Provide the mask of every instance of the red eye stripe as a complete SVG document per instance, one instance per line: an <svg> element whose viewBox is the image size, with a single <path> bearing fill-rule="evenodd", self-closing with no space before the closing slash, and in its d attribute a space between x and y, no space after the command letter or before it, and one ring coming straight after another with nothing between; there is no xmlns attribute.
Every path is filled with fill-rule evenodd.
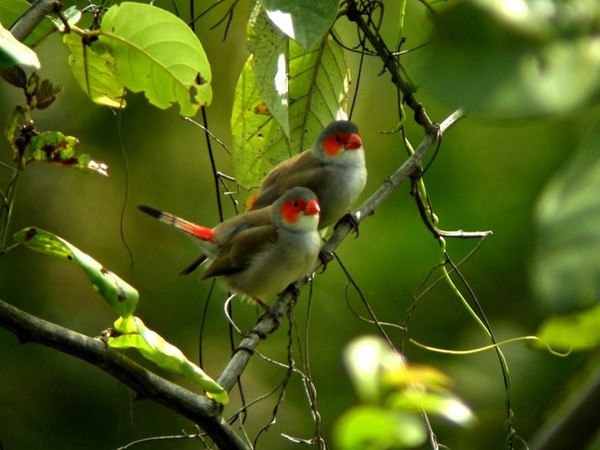
<svg viewBox="0 0 600 450"><path fill-rule="evenodd" d="M280 207L281 218L287 223L292 224L297 222L301 213L303 213L307 216L311 216L320 213L320 209L318 201L316 198L311 199L307 201L299 198L297 199L293 199L286 202Z"/></svg>
<svg viewBox="0 0 600 450"><path fill-rule="evenodd" d="M340 153L344 147L347 150L354 150L362 147L362 142L359 134L357 133L338 132L324 139L323 144L323 148L328 155L333 157Z"/></svg>
<svg viewBox="0 0 600 450"><path fill-rule="evenodd" d="M297 222L300 212L304 210L306 203L303 199L294 199L286 202L280 207L281 216L286 223L293 223Z"/></svg>
<svg viewBox="0 0 600 450"><path fill-rule="evenodd" d="M326 153L331 156L336 156L342 149L349 136L347 133L340 132L332 135L323 140L323 147Z"/></svg>

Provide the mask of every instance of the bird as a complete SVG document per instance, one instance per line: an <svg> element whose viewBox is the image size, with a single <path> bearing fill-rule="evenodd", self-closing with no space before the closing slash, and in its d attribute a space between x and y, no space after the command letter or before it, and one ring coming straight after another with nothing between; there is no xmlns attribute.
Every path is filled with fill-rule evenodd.
<svg viewBox="0 0 600 450"><path fill-rule="evenodd" d="M302 187L296 187L288 190L273 204L260 209L243 212L224 221L212 228L200 225L146 205L138 205L140 210L196 238L208 261L201 279L206 279L216 277L226 288L243 297L254 301L268 311L266 302L282 291L289 285L310 274L317 261L321 243L318 227L320 212L320 207L316 194L310 190Z"/></svg>
<svg viewBox="0 0 600 450"><path fill-rule="evenodd" d="M311 148L281 162L270 171L261 183L258 193L250 203L248 210L256 210L273 203L288 189L299 186L310 189L317 195L321 209L319 229L322 230L334 224L348 212L350 207L363 191L367 178L364 150L358 127L352 122L344 120L336 120L327 125L315 140Z"/></svg>

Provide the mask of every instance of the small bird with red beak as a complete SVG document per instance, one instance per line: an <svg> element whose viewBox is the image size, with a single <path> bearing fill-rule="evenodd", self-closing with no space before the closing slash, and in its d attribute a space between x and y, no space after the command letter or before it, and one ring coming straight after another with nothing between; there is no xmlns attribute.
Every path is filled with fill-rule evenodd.
<svg viewBox="0 0 600 450"><path fill-rule="evenodd" d="M280 163L269 172L261 184L260 189L249 210L259 209L273 203L288 189L299 186L312 190L318 198L321 210L319 230L334 224L349 211L349 209L365 187L367 176L364 152L358 128L355 124L349 121L339 120L329 124L319 135L311 148Z"/></svg>
<svg viewBox="0 0 600 450"><path fill-rule="evenodd" d="M226 288L244 297L250 298L267 310L265 302L284 290L288 285L309 274L316 262L321 244L318 228L320 208L316 195L308 189L299 187L288 190L271 206L242 213L227 220L212 228L199 225L165 212L143 205L138 206L140 210L196 238L208 260L202 279L217 277Z"/></svg>

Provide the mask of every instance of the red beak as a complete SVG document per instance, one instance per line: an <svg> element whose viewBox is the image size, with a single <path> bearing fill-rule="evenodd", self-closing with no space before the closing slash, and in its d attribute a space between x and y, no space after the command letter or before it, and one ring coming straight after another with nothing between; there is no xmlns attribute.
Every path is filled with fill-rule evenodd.
<svg viewBox="0 0 600 450"><path fill-rule="evenodd" d="M355 133L351 134L345 147L347 149L354 150L358 149L362 147L362 142L359 134L358 133Z"/></svg>
<svg viewBox="0 0 600 450"><path fill-rule="evenodd" d="M320 207L318 201L315 199L313 199L308 201L305 207L304 211L305 215L309 215L307 216L318 214L320 213Z"/></svg>

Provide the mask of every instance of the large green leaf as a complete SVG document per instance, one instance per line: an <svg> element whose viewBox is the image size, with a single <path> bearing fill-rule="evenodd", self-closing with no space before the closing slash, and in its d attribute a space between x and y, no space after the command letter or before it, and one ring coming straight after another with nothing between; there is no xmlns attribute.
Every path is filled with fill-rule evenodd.
<svg viewBox="0 0 600 450"><path fill-rule="evenodd" d="M289 71L288 38L272 25L261 8L257 7L253 14L248 31L248 48L253 55L252 62L253 73L258 91L268 111L278 123L287 138L290 138L290 128L288 112L289 104L289 90L288 75Z"/></svg>
<svg viewBox="0 0 600 450"><path fill-rule="evenodd" d="M115 108L121 108L127 106L123 97L125 87L116 79L114 59L111 54L107 52L100 54L92 50L92 47L83 45L81 37L73 33L67 33L63 38L63 42L69 50L70 54L68 58L68 63L72 72L84 91L95 103Z"/></svg>
<svg viewBox="0 0 600 450"><path fill-rule="evenodd" d="M557 0L506 2L494 0L468 0L454 3L443 12L434 16L435 39L420 52L419 58L414 58L417 79L420 87L452 105L465 107L471 112L494 116L511 117L539 116L567 112L592 103L600 99L600 36L597 31L597 24L600 19L600 3L594 0Z"/></svg>
<svg viewBox="0 0 600 450"><path fill-rule="evenodd" d="M114 323L115 330L122 334L108 339L108 345L113 348L125 349L134 348L138 351L147 359L171 373L182 376L191 381L195 382L205 390L208 396L223 404L228 403L228 396L226 391L211 378L200 368L187 359L179 349L168 342L155 332L145 326L140 318L133 316L125 318L120 318Z"/></svg>
<svg viewBox="0 0 600 450"><path fill-rule="evenodd" d="M133 314L139 297L137 290L91 257L74 246L67 241L51 233L36 227L29 227L14 234L15 241L19 242L33 250L77 263L83 270L97 291L121 317L128 317Z"/></svg>
<svg viewBox="0 0 600 450"><path fill-rule="evenodd" d="M539 202L536 213L538 236L533 268L533 287L539 299L550 311L568 311L596 304L600 299L600 156L600 131L596 126L596 130L589 134L579 149L571 155L571 161L548 185Z"/></svg>
<svg viewBox="0 0 600 450"><path fill-rule="evenodd" d="M109 9L102 19L99 41L93 48L101 53L104 46L114 58L115 74L117 79L132 92L144 92L149 101L156 106L164 109L178 102L182 116L193 116L200 106L210 103L212 97L210 67L205 53L198 39L188 26L176 16L164 10L147 4L124 2Z"/></svg>
<svg viewBox="0 0 600 450"><path fill-rule="evenodd" d="M287 110L290 133L289 138L272 114L259 93L258 82L252 70L254 55L249 57L237 82L231 122L233 141L232 156L233 172L240 186L246 189L255 189L270 169L280 161L309 147L321 130L333 120L347 117L347 100L349 84L349 73L342 48L331 38L326 38L315 47L306 51L293 41L288 40L289 94L289 106ZM272 83L274 81L265 78L261 82ZM270 64L269 60L263 63Z"/></svg>
<svg viewBox="0 0 600 450"><path fill-rule="evenodd" d="M4 26L8 28L26 11L31 7L31 4L25 0L0 0L0 21ZM52 21L46 16L34 29L30 35L25 39L24 43L30 47L34 47L39 44L42 40L56 30L56 28Z"/></svg>
<svg viewBox="0 0 600 450"><path fill-rule="evenodd" d="M302 1L295 0L259 0L265 9L270 20L285 34L300 44L303 48L308 49L317 44L329 30L335 20L339 6L339 0Z"/></svg>

